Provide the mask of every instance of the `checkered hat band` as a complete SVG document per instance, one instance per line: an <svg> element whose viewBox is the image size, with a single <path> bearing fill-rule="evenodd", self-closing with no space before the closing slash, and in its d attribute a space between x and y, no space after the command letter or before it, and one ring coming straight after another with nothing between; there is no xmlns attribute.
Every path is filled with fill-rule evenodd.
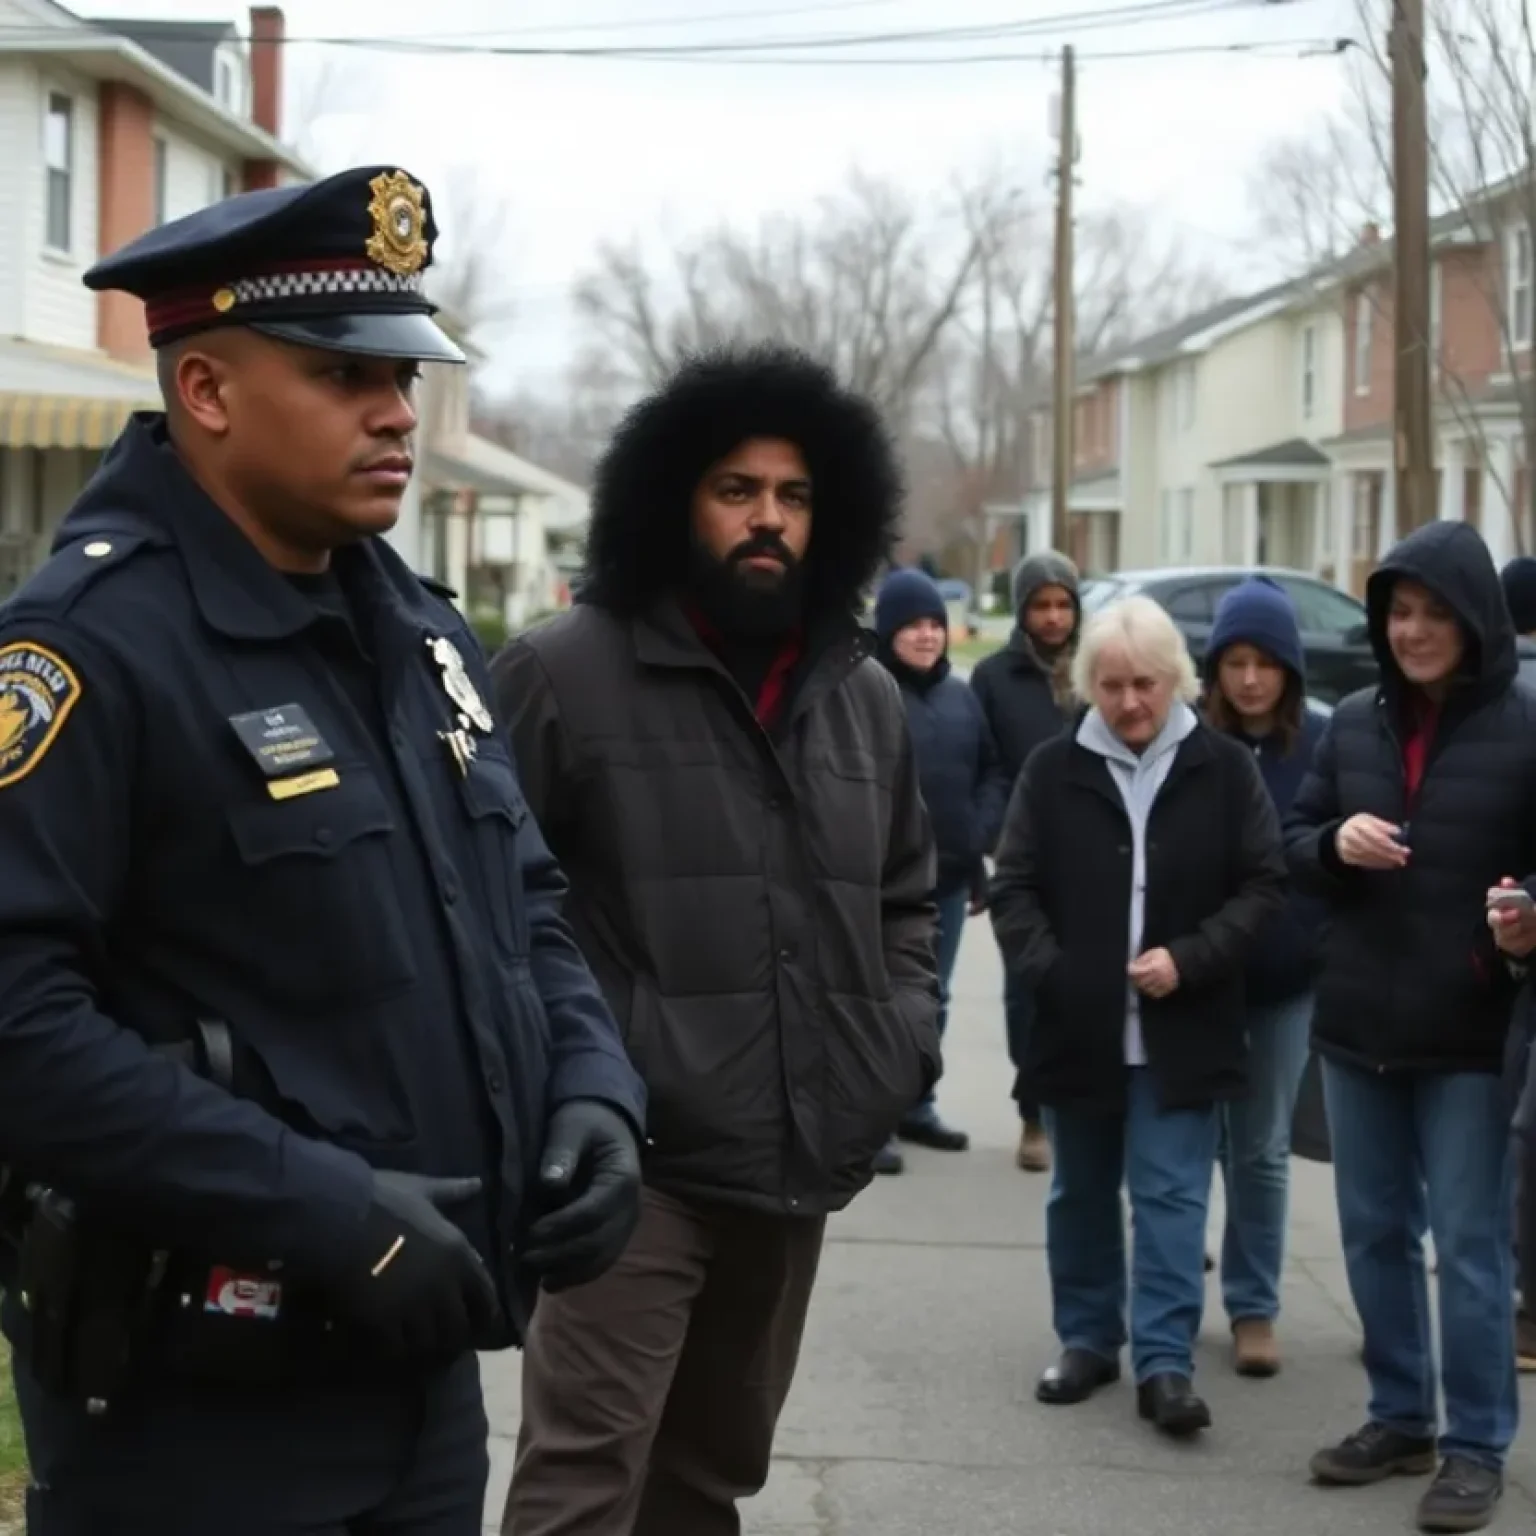
<svg viewBox="0 0 1536 1536"><path fill-rule="evenodd" d="M203 284L156 297L146 304L146 319L152 336L175 329L202 324L220 318L236 318L249 306L333 297L373 297L418 298L424 291L423 273L396 274L356 258L334 258L275 264L265 271L213 285ZM234 303L215 303L220 296L232 296Z"/></svg>

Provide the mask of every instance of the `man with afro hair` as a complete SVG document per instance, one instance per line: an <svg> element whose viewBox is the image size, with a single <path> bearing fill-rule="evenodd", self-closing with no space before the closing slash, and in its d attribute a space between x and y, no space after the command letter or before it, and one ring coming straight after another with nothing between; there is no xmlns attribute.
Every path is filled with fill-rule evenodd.
<svg viewBox="0 0 1536 1536"><path fill-rule="evenodd" d="M738 1504L766 1482L775 1427L795 1369L826 1220L869 1184L875 1154L939 1074L933 840L920 795L901 698L854 615L894 544L902 496L897 462L876 410L809 357L781 348L752 348L697 356L624 419L596 473L585 577L574 609L512 641L492 669L529 805L571 883L565 912L617 1018L649 1095L643 1216L625 1255L601 1282L540 1295L525 1347L522 1424L504 1531L525 1536L736 1536Z"/></svg>

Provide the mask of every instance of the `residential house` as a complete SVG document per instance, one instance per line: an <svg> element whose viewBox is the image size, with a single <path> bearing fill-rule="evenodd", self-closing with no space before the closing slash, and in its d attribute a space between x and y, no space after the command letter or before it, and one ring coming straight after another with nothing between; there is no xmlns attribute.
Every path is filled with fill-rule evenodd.
<svg viewBox="0 0 1536 1536"><path fill-rule="evenodd" d="M159 403L141 303L125 294L91 294L80 281L93 261L161 222L194 211L233 192L307 179L308 171L280 139L284 14L271 6L251 10L249 39L229 25L89 21L48 0L0 0L0 162L9 168L0 184L0 595L11 589L44 558L58 521L132 411Z"/></svg>
<svg viewBox="0 0 1536 1536"><path fill-rule="evenodd" d="M414 525L405 517L394 541L412 566L452 586L469 616L481 622L489 634L515 630L569 601L569 578L589 517L585 491L470 430L470 400L474 368L484 357L449 316L438 317L455 335L469 360L468 366L429 365L422 383L419 461L420 507Z"/></svg>
<svg viewBox="0 0 1536 1536"><path fill-rule="evenodd" d="M1372 225L1354 250L1299 279L1223 302L1082 367L1076 408L1071 551L1089 569L1196 563L1271 564L1307 569L1358 595L1369 571L1396 535L1393 453L1395 338L1391 247ZM1480 528L1498 562L1533 545L1521 412L1536 306L1531 225L1495 190L1469 215L1458 210L1432 225L1431 350L1435 367L1437 508L1442 517L1464 517ZM1049 409L1034 419L1037 475L1021 511L1031 549L1049 543ZM1096 518L1114 518L1115 535L1090 533Z"/></svg>

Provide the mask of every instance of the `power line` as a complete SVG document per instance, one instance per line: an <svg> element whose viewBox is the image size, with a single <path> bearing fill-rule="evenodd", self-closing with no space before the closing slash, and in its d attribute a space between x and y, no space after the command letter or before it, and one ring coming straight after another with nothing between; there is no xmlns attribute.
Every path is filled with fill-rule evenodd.
<svg viewBox="0 0 1536 1536"><path fill-rule="evenodd" d="M1061 12L1003 22L846 34L821 34L804 37L722 39L697 43L530 45L494 43L487 38L520 34L484 30L457 34L429 33L383 37L287 35L271 41L289 45L304 44L423 54L526 57L681 57L752 50L785 49L812 51L893 44L998 41L1040 33L1083 30L1185 19L1225 11L1268 9L1307 2L1303 0L1141 0L1083 11ZM0 24L0 37L58 40L58 29ZM184 36L173 24L148 22L132 29L132 37L171 40ZM107 28L89 28L99 36L125 35Z"/></svg>

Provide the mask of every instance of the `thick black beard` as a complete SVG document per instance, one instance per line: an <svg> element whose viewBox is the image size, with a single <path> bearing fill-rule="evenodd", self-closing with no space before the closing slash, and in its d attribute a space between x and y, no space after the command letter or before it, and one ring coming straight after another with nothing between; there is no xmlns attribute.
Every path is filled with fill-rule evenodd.
<svg viewBox="0 0 1536 1536"><path fill-rule="evenodd" d="M746 641L765 641L784 637L801 618L803 595L803 566L796 561L788 565L778 582L767 582L762 574L731 560L721 561L695 544L690 562L688 591L704 615L725 637Z"/></svg>

